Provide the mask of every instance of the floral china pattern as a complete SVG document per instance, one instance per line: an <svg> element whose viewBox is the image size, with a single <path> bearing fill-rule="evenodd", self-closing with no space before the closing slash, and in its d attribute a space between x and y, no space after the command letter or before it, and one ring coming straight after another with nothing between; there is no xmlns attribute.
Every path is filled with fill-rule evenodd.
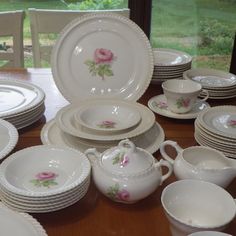
<svg viewBox="0 0 236 236"><path fill-rule="evenodd" d="M84 63L88 66L90 74L93 76L97 76L101 77L102 80L105 80L106 75L108 77L110 77L114 75L114 74L111 67L113 62L114 62L115 58L114 54L111 50L103 48L97 48L94 53L94 57L93 60L86 60Z"/></svg>
<svg viewBox="0 0 236 236"><path fill-rule="evenodd" d="M113 157L112 162L113 160L112 164L114 165L118 164L122 167L123 167L127 166L129 162L129 157L124 153L126 152L119 152L118 154Z"/></svg>
<svg viewBox="0 0 236 236"><path fill-rule="evenodd" d="M56 173L47 171L43 171L45 172L39 172L39 173L35 175L35 179L30 180L31 184L32 182L34 186L39 187L44 187L51 188L49 187L59 184L54 180L59 176Z"/></svg>
<svg viewBox="0 0 236 236"><path fill-rule="evenodd" d="M108 198L109 196L112 200L117 201L122 201L124 202L129 201L130 197L130 192L125 189L120 189L120 187L118 183L114 184L116 185L110 186L107 191Z"/></svg>
<svg viewBox="0 0 236 236"><path fill-rule="evenodd" d="M167 102L163 101L160 101L152 103L155 104L153 105L160 109L167 109L168 107Z"/></svg>
<svg viewBox="0 0 236 236"><path fill-rule="evenodd" d="M227 121L227 125L233 128L236 128L236 120L232 119Z"/></svg>
<svg viewBox="0 0 236 236"><path fill-rule="evenodd" d="M180 98L176 100L176 104L178 108L187 108L190 104L190 98L186 98L180 97Z"/></svg>
<svg viewBox="0 0 236 236"><path fill-rule="evenodd" d="M96 125L100 128L110 129L111 128L115 128L116 122L108 120L104 120L106 121L102 121L102 122Z"/></svg>

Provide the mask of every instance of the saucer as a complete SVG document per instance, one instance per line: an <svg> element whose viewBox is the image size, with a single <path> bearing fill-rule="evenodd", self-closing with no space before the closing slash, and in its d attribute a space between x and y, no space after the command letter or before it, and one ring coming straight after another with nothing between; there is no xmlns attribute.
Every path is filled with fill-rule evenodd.
<svg viewBox="0 0 236 236"><path fill-rule="evenodd" d="M156 96L151 98L148 102L148 107L154 112L160 115L171 118L180 119L193 119L197 117L199 113L210 106L207 102L199 100L198 99L195 105L191 111L187 113L179 114L173 112L168 109L168 107L165 95L163 93L162 95L158 95Z"/></svg>

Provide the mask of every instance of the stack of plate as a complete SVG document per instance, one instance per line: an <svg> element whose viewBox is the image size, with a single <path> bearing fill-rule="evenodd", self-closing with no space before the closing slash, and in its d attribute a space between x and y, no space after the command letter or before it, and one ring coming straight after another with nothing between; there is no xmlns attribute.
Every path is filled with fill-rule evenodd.
<svg viewBox="0 0 236 236"><path fill-rule="evenodd" d="M0 118L8 121L14 125L18 129L24 128L24 127L28 126L38 120L43 115L45 110L45 106L44 102L45 96L44 92L38 87L28 82L6 79L0 79L1 101L0 114Z"/></svg>
<svg viewBox="0 0 236 236"><path fill-rule="evenodd" d="M7 206L18 211L35 213L52 212L69 206L80 200L87 192L90 182L90 176L91 168L90 163L86 156L80 152L73 149L47 145L40 145L21 150L13 154L2 162L0 166L0 196L3 203Z"/></svg>
<svg viewBox="0 0 236 236"><path fill-rule="evenodd" d="M232 158L236 158L236 106L232 106L218 106L209 108L199 114L199 115L195 121L195 131L194 135L196 140L200 145L207 146L211 147L223 152L227 156Z"/></svg>
<svg viewBox="0 0 236 236"><path fill-rule="evenodd" d="M207 90L209 94L209 98L214 99L224 99L231 98L236 96L236 76L230 73L218 70L212 69L198 68L200 69L191 69L187 71L186 70L183 74L184 79L188 79L192 80L201 84L204 90ZM201 94L204 95L204 93Z"/></svg>
<svg viewBox="0 0 236 236"><path fill-rule="evenodd" d="M143 148L152 153L158 150L159 146L164 139L164 132L160 125L155 120L155 116L153 112L145 106L139 103L120 100L97 99L84 101L80 104L70 104L60 110L57 114L55 119L44 126L41 132L41 139L44 144L58 144L75 148L82 151L92 147L96 148L100 151L103 151L113 146L116 146L120 140L128 138L134 142L136 146Z"/></svg>
<svg viewBox="0 0 236 236"><path fill-rule="evenodd" d="M30 215L26 213L20 213L12 210L7 207L1 203L0 206L0 221L1 235L10 236L16 236L14 235L21 236L47 236L46 232L37 220Z"/></svg>
<svg viewBox="0 0 236 236"><path fill-rule="evenodd" d="M155 48L153 49L154 59L154 68L152 82L162 82L169 79L179 79L183 78L183 72L190 69L191 67L192 61L192 57L188 54L187 53L171 49L161 48Z"/></svg>

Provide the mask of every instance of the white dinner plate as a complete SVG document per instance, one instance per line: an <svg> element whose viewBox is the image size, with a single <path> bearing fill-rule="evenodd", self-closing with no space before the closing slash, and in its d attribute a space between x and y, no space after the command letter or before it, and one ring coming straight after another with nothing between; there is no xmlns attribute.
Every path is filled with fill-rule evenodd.
<svg viewBox="0 0 236 236"><path fill-rule="evenodd" d="M0 160L7 156L14 148L16 145L18 141L19 135L17 130L12 124L7 121L0 119Z"/></svg>
<svg viewBox="0 0 236 236"><path fill-rule="evenodd" d="M47 236L46 232L43 228L38 221L28 214L26 213L22 213L16 212L8 208L1 203L0 204L0 225L1 235L4 236Z"/></svg>
<svg viewBox="0 0 236 236"><path fill-rule="evenodd" d="M153 69L153 55L150 43L144 32L131 20L121 15L108 13L100 14L93 13L76 19L66 26L59 36L52 52L52 69L53 77L58 88L64 97L69 101L73 103L90 98L112 98L125 99L135 101L139 99L145 91L149 85L152 77Z"/></svg>
<svg viewBox="0 0 236 236"><path fill-rule="evenodd" d="M95 147L98 151L102 152L111 147L116 146L120 140L118 141L106 144L105 141L103 144L90 140L85 141L85 140L78 138L70 137L70 139L66 138L66 134L62 131L59 128L54 120L52 120L45 124L41 131L41 135L40 135L42 143L48 145L58 145L71 147L76 149L82 152L90 148L94 148ZM156 122L149 130L144 133L140 135L130 139L136 146L144 149L151 153L156 152L159 148L160 144L164 141L165 137L164 131L162 127Z"/></svg>
<svg viewBox="0 0 236 236"><path fill-rule="evenodd" d="M37 86L34 85L28 82L21 81L8 79L0 79L0 97L1 101L0 112L0 117L3 118L15 115L25 111L31 109L35 106L36 106L44 100L45 96L44 92Z"/></svg>
<svg viewBox="0 0 236 236"><path fill-rule="evenodd" d="M151 98L148 102L148 105L151 110L160 115L165 116L170 118L181 119L193 119L197 117L199 113L206 109L206 108L210 106L207 102L198 100L192 109L192 110L187 113L179 114L175 113L168 109L167 101L165 96L166 95L162 94Z"/></svg>

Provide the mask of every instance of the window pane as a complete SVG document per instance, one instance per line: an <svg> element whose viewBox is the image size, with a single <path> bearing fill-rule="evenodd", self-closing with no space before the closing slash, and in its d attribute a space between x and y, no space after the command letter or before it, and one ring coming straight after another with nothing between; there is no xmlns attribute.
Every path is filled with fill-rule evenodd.
<svg viewBox="0 0 236 236"><path fill-rule="evenodd" d="M205 67L226 70L224 71L229 71L231 55L234 37L236 30L236 0L177 0L153 0L151 42L153 47L159 47L177 49L188 53L194 56L193 67Z"/></svg>

